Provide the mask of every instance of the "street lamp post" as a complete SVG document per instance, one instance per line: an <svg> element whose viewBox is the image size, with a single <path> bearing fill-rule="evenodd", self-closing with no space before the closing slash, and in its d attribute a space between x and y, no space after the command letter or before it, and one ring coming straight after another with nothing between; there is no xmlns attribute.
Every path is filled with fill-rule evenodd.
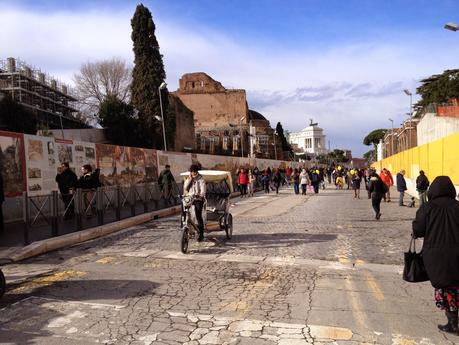
<svg viewBox="0 0 459 345"><path fill-rule="evenodd" d="M276 140L276 136L278 135L277 131L273 131L273 140L274 150L275 156L275 160L277 160L277 155Z"/></svg>
<svg viewBox="0 0 459 345"><path fill-rule="evenodd" d="M240 126L240 130L241 146L241 157L244 157L244 149L243 134L242 121L245 120L245 116L243 116L239 121Z"/></svg>
<svg viewBox="0 0 459 345"><path fill-rule="evenodd" d="M395 152L394 147L394 120L390 118L389 117L389 121L391 122L391 129L392 127L391 132L391 154L392 156Z"/></svg>
<svg viewBox="0 0 459 345"><path fill-rule="evenodd" d="M409 138L408 143L409 148L411 148L412 126L412 94L408 89L404 89L404 93L410 97L410 109L409 114L410 118L409 127Z"/></svg>
<svg viewBox="0 0 459 345"><path fill-rule="evenodd" d="M167 84L164 82L162 82L160 86L158 88L160 104L161 118L163 134L164 146L164 151L167 151L167 145L166 138L165 125L162 100L161 91L167 87Z"/></svg>

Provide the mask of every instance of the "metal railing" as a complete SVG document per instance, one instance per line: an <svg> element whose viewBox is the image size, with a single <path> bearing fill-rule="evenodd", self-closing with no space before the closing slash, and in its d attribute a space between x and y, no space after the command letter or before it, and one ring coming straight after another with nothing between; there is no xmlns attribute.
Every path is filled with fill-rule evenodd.
<svg viewBox="0 0 459 345"><path fill-rule="evenodd" d="M117 221L140 214L171 207L179 204L183 187L183 183L160 186L157 182L123 186L107 186L91 190L77 189L74 193L61 195L56 190L47 195L31 196L26 192L23 193L23 241L25 245L29 244L34 241L58 236L72 232Z"/></svg>

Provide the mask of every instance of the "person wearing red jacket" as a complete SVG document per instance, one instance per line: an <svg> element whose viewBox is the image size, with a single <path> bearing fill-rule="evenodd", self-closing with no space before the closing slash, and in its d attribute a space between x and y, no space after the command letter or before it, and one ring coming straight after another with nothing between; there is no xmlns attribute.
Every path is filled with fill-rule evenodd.
<svg viewBox="0 0 459 345"><path fill-rule="evenodd" d="M247 186L249 182L248 175L247 171L245 169L241 168L238 175L238 180L237 180L240 190L241 194L241 198L247 195Z"/></svg>
<svg viewBox="0 0 459 345"><path fill-rule="evenodd" d="M384 196L384 200L385 202L389 202L391 201L390 196L390 189L394 184L393 178L391 172L385 168L384 167L380 174L380 177L381 179L388 188L386 189L388 190L386 194Z"/></svg>

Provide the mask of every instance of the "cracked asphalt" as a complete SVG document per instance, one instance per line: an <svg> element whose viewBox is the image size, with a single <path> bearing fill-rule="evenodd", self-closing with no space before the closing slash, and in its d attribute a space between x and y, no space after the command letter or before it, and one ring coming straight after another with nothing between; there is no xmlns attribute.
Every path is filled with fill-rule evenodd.
<svg viewBox="0 0 459 345"><path fill-rule="evenodd" d="M8 292L0 301L0 344L248 344L340 344L380 344L403 345L458 344L459 336L441 334L435 326L443 321L442 313L434 307L433 290L429 283L407 284L401 278L403 254L409 244L411 223L416 209L398 207L395 203L383 203L381 221L374 220L369 199L354 199L351 191L328 189L317 195L300 196L285 188L278 194L257 194L255 198L233 199L234 232L232 241L225 240L224 232L209 232L204 243L193 243L187 256L179 252L179 218L175 216L133 227L113 235L47 254L4 268L8 283Z"/></svg>

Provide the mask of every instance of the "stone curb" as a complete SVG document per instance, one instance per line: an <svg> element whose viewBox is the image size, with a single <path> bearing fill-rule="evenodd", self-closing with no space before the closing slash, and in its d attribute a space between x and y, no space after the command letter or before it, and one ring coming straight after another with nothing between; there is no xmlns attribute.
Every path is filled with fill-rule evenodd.
<svg viewBox="0 0 459 345"><path fill-rule="evenodd" d="M40 241L35 242L14 252L8 257L0 258L0 262L16 262L62 248L105 236L124 229L156 219L176 214L181 211L181 205L168 208L143 214L118 221L68 234Z"/></svg>

